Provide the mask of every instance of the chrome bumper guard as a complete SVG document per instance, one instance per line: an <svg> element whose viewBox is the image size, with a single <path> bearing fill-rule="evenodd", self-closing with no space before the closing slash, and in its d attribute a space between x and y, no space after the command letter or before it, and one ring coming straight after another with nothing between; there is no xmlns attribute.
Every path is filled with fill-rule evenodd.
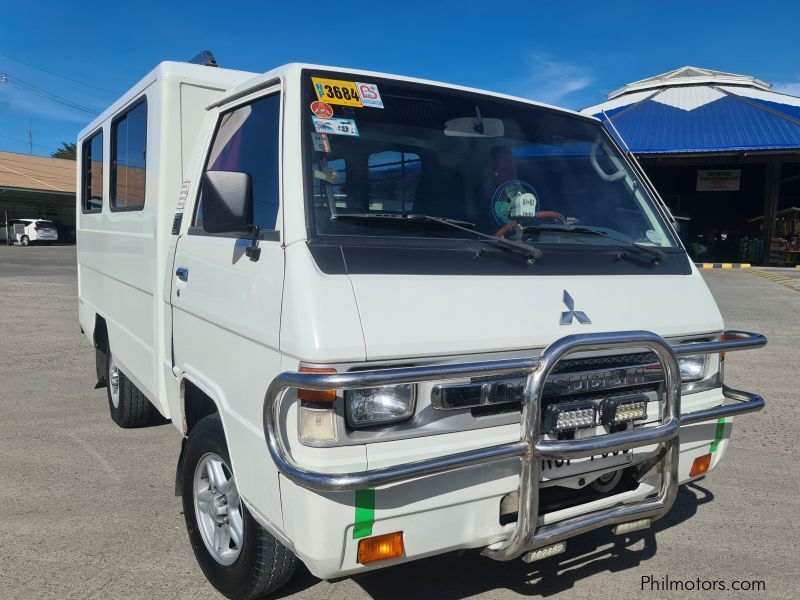
<svg viewBox="0 0 800 600"><path fill-rule="evenodd" d="M518 456L521 462L518 519L509 537L484 549L484 554L499 561L513 559L524 553L600 527L646 518L658 519L671 508L677 493L680 426L756 411L764 408L764 400L758 395L723 386L723 396L737 402L685 414L680 411L681 385L678 356L729 352L763 347L768 341L762 334L726 330L719 341L670 345L661 336L645 331L569 335L551 344L537 357L445 365L395 368L330 374L284 372L274 379L267 392L263 412L265 435L269 451L280 472L295 483L308 489L325 492L347 491L381 486ZM388 467L344 474L328 474L307 470L297 465L291 457L278 425L284 393L289 387L316 390L342 390L389 385L515 374L528 373L521 419L521 437L518 441ZM540 406L545 381L556 364L567 355L581 351L620 350L644 347L656 354L664 372L664 408L660 423L626 431L573 440L540 440ZM660 465L662 476L661 487L655 497L591 512L547 525L538 526L540 460L545 459L573 459L654 444L664 444Z"/></svg>

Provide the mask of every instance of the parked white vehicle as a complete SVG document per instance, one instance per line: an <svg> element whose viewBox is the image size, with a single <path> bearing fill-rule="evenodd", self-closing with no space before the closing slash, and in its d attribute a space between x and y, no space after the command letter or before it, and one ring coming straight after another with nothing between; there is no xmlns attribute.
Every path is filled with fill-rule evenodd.
<svg viewBox="0 0 800 600"><path fill-rule="evenodd" d="M6 223L0 224L0 242L6 242L10 239L12 243L20 245L26 246L33 242L42 242L47 243L59 240L56 226L50 220L22 218L23 219L11 219Z"/></svg>
<svg viewBox="0 0 800 600"><path fill-rule="evenodd" d="M459 549L481 548L488 558L533 560L559 552L571 536L612 525L619 534L646 527L671 508L679 484L714 469L728 448L733 415L761 409L762 398L723 385L724 352L764 346L759 334L725 331L718 307L671 226L669 213L637 165L594 118L513 97L450 85L378 73L293 64L260 75L168 61L161 64L80 133L78 215L79 314L82 330L96 349L98 380L107 383L111 416L121 427L142 426L157 411L184 435L176 482L193 551L210 582L229 597L252 598L274 591L288 580L298 559L318 578L335 578Z"/></svg>

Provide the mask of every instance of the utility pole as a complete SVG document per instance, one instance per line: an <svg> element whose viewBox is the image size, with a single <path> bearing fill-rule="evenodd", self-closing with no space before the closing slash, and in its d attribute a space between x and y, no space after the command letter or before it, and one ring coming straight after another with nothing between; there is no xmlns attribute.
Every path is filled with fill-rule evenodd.
<svg viewBox="0 0 800 600"><path fill-rule="evenodd" d="M32 125L31 118L29 118L29 154L32 155L32 150L33 146L32 139Z"/></svg>

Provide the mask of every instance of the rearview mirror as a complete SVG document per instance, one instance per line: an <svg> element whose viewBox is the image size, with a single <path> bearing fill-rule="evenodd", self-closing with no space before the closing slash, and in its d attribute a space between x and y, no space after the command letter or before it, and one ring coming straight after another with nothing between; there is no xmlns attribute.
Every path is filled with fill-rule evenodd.
<svg viewBox="0 0 800 600"><path fill-rule="evenodd" d="M230 171L205 171L201 180L203 229L210 233L247 232L253 223L253 202L252 179L249 173Z"/></svg>
<svg viewBox="0 0 800 600"><path fill-rule="evenodd" d="M474 117L464 117L451 119L445 122L444 135L456 137L502 137L504 134L504 126L501 119L493 118L483 118L472 116Z"/></svg>

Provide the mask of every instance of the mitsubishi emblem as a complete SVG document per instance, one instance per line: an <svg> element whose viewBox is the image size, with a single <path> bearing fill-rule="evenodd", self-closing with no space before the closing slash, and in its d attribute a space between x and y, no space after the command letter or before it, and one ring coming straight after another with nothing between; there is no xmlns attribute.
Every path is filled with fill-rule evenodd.
<svg viewBox="0 0 800 600"><path fill-rule="evenodd" d="M571 325L573 321L573 316L581 324L591 324L591 321L587 315L582 311L576 311L574 308L574 300L566 290L563 291L563 302L568 310L561 313L560 325Z"/></svg>

